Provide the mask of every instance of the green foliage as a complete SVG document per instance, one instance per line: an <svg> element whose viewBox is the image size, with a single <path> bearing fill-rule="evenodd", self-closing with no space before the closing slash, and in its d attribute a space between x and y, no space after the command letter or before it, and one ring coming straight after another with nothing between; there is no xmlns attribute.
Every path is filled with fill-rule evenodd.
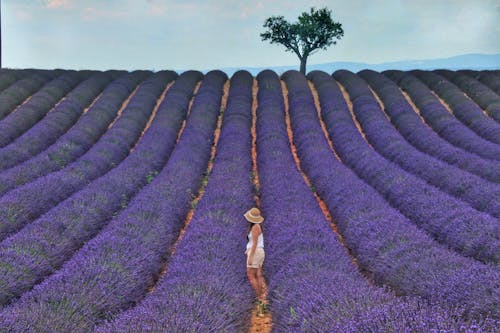
<svg viewBox="0 0 500 333"><path fill-rule="evenodd" d="M290 306L290 313L293 319L296 319L297 317L296 311L295 311L293 307Z"/></svg>
<svg viewBox="0 0 500 333"><path fill-rule="evenodd" d="M123 209L125 209L127 207L128 203L128 198L126 194L122 194L121 197L120 207Z"/></svg>
<svg viewBox="0 0 500 333"><path fill-rule="evenodd" d="M309 12L304 12L298 17L298 21L294 23L290 23L285 20L283 16L273 16L266 19L263 26L267 30L260 34L263 41L269 40L271 44L280 44L286 47L286 51L294 52L299 58L301 62L301 72L305 74L305 67L308 56L321 49L325 50L330 46L336 44L336 39L341 39L344 33L341 23L335 22L331 17L331 11L325 7L315 11L313 6Z"/></svg>
<svg viewBox="0 0 500 333"><path fill-rule="evenodd" d="M158 171L154 170L152 171L151 171L147 174L146 179L148 184L152 182L153 181L155 176L158 175Z"/></svg>

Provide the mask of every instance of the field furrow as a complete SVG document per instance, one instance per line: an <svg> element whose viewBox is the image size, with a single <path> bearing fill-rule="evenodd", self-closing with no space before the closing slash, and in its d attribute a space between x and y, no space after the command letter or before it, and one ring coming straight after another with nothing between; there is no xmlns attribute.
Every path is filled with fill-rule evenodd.
<svg viewBox="0 0 500 333"><path fill-rule="evenodd" d="M165 168L129 204L101 233L83 248L56 274L24 296L12 307L4 309L6 321L0 322L0 327L13 319L17 322L14 326L2 326L21 329L30 325L30 318L36 315L36 327L49 327L54 331L88 332L94 325L106 318L110 319L118 312L129 307L142 298L153 282L154 275L159 274L161 263L165 258L165 250L176 237L189 207L192 193L198 188L209 157L211 141L219 109L222 87L225 77L219 73L208 74L204 78L206 88L201 87L196 97L185 128ZM194 72L187 75L187 82L182 82L176 87L174 83L173 89L180 89L172 98L173 108L187 108L189 97L200 74ZM55 304L55 307L47 308L47 304ZM16 312L16 307L24 310L20 313ZM171 136L175 140L176 134Z"/></svg>
<svg viewBox="0 0 500 333"><path fill-rule="evenodd" d="M408 142L421 151L458 167L470 173L472 173L492 182L500 183L500 163L497 161L484 159L463 149L454 146L442 138L423 122L418 113L416 106L412 106L395 83L381 74L374 71L369 71L365 70L357 74L367 81L383 103L383 109L390 118L391 123L395 126Z"/></svg>
<svg viewBox="0 0 500 333"><path fill-rule="evenodd" d="M470 76L456 71L446 70L437 70L436 72L450 81L467 94L467 96L473 100L478 106L482 108L485 113L497 122L500 123L500 96L486 85Z"/></svg>
<svg viewBox="0 0 500 333"><path fill-rule="evenodd" d="M296 75L292 80L303 81L296 89L302 92L301 97L310 101L310 107L305 108L301 116L305 119L315 119L297 133L299 117L295 122L291 116L296 139L305 142L297 146L303 169L306 173L323 200L327 203L329 210L348 246L352 250L361 266L373 274L374 281L390 285L397 292L401 294L419 295L426 298L450 304L462 305L476 313L496 312L495 300L498 294L498 288L492 280L498 279L499 272L492 267L458 255L438 244L387 203L379 193L358 178L353 172L337 161L325 141L318 138L322 132L313 108L314 104L307 83ZM322 108L346 108L344 99L340 92L334 93L333 87L339 88L328 74L310 77L319 93ZM349 113L332 112L336 117L335 121L342 133L345 124L353 123ZM358 151L358 157L362 159L363 153ZM321 93L325 88L328 93ZM324 118L327 126L329 120Z"/></svg>
<svg viewBox="0 0 500 333"><path fill-rule="evenodd" d="M6 222L0 225L0 240L19 230L19 229L88 184L92 180L101 176L116 166L127 157L131 149L138 139L152 113L157 100L160 95L164 90L168 82L172 81L177 75L172 72L166 71L155 74L149 79L142 83L139 89L130 101L117 122L106 133L89 151L74 162L59 171L54 172L23 185L10 191L0 198L0 218Z"/></svg>
<svg viewBox="0 0 500 333"><path fill-rule="evenodd" d="M495 160L500 160L500 146L482 138L462 123L446 110L446 109L438 99L424 83L411 74L406 72L390 70L382 73L395 82L410 96L412 100L419 109L420 113L425 120L434 130L439 135L449 142L456 146L469 151L483 158Z"/></svg>
<svg viewBox="0 0 500 333"><path fill-rule="evenodd" d="M376 311L386 307L390 308L394 298L380 290L370 287L368 281L364 280L336 235L330 230L329 225L310 189L300 173L300 162L297 156L296 163L292 154L296 144L302 146L307 143L295 139L291 131L287 103L294 115L293 122L300 118L301 128L296 131L309 130L308 121L299 114L304 107L301 97L293 90L288 94L286 85L282 94L279 78L273 72L263 72L258 76L259 84L258 141L258 156L261 179L262 206L267 220L265 227L267 256L266 263L266 274L269 278L270 308L273 314L273 323L276 330L292 330L296 332L335 330L346 332L361 331L369 329L361 318L371 317L376 323L375 315ZM408 318L394 319L389 315L384 318L388 326L397 323L404 327L408 322ZM384 329L376 324L370 329ZM358 303L356 299L364 299Z"/></svg>
<svg viewBox="0 0 500 333"><path fill-rule="evenodd" d="M334 147L343 162L368 184L374 188L394 207L400 211L413 222L432 235L440 242L444 243L465 255L473 257L486 262L499 262L499 250L500 243L497 219L488 214L475 210L462 201L443 192L419 178L403 170L397 165L380 156L375 150L368 146L353 123L350 111L344 100L348 100L349 96L343 96L337 84L319 73L310 77L313 83L324 84L322 91L317 87L320 96L329 95L335 96L340 101L335 108L329 105L322 105L322 115ZM354 109L362 105L364 99L352 101Z"/></svg>
<svg viewBox="0 0 500 333"><path fill-rule="evenodd" d="M500 76L495 74L491 71L478 71L464 70L460 70L459 73L465 74L470 76L479 81L488 87L492 90L498 95L500 96Z"/></svg>
<svg viewBox="0 0 500 333"><path fill-rule="evenodd" d="M269 69L254 76L240 69L229 79L225 72L124 71L0 69L0 332L248 332L496 332L500 324L500 173L499 70L371 71L312 71L306 76L290 69L280 77ZM259 302L247 275L245 247L250 225L243 215L252 206L262 210L266 257L263 265L264 289Z"/></svg>
<svg viewBox="0 0 500 333"><path fill-rule="evenodd" d="M364 80L358 76L348 71L338 71L333 75L346 89L353 106L354 117L359 121L367 140L377 153L407 172L424 180L445 192L467 203L476 209L487 213L495 217L500 217L500 185L489 182L476 175L469 173L418 150L408 143L387 118L383 111L384 105L380 105Z"/></svg>
<svg viewBox="0 0 500 333"><path fill-rule="evenodd" d="M14 82L2 90L0 94L0 121L21 105L25 104L47 81L57 78L56 71L48 72L36 71Z"/></svg>
<svg viewBox="0 0 500 333"><path fill-rule="evenodd" d="M97 73L92 76L81 83L72 90L61 103L58 103L47 115L14 141L0 149L0 171L14 166L28 159L34 155L39 153L52 144L62 135L69 130L82 115L86 108L92 104L100 94L105 86L109 84L111 76L101 73Z"/></svg>
<svg viewBox="0 0 500 333"><path fill-rule="evenodd" d="M0 69L0 93L11 85L17 81L23 79L21 78L25 78L28 73L28 70L17 70L3 69L4 68Z"/></svg>
<svg viewBox="0 0 500 333"><path fill-rule="evenodd" d="M125 208L131 199L165 164L175 144L176 138L191 95L199 76L186 74L181 80L180 85L184 96L174 95L172 103L168 92L165 100L159 99L157 105L158 112L150 127L134 151L119 165L64 201L8 239L0 244L1 259L4 264L18 267L18 271L1 273L3 284L0 299L1 304L8 302L10 297L15 297L38 282L45 276L54 272L73 253L102 229L111 218L121 209Z"/></svg>
<svg viewBox="0 0 500 333"><path fill-rule="evenodd" d="M0 93L7 89L11 86L18 82L31 77L38 76L38 79L42 81L46 81L50 78L52 79L56 77L56 73L60 73L60 70L52 70L30 69L12 69L0 68Z"/></svg>
<svg viewBox="0 0 500 333"><path fill-rule="evenodd" d="M89 150L107 130L111 123L119 118L120 111L127 106L129 99L135 95L136 87L148 75L143 72L134 72L122 76L108 85L98 99L70 130L44 151L22 163L0 173L0 196L15 187L22 185L47 174L62 169Z"/></svg>
<svg viewBox="0 0 500 333"><path fill-rule="evenodd" d="M487 116L484 113L478 105L468 98L465 95L459 88L438 74L428 71L412 71L411 73L421 80L438 95L443 99L445 103L449 106L456 118L480 136L485 139L496 144L500 144L500 124Z"/></svg>
<svg viewBox="0 0 500 333"><path fill-rule="evenodd" d="M0 121L0 148L6 146L33 126L57 105L63 101L66 95L79 83L88 75L73 71L69 71L64 74L51 81L46 84L25 103L24 103L13 112L9 113L5 118Z"/></svg>
<svg viewBox="0 0 500 333"><path fill-rule="evenodd" d="M175 247L175 253L169 262L167 273L158 282L153 292L134 308L117 317L114 321L96 330L98 332L116 331L133 332L149 329L157 331L227 331L242 332L248 325L251 306L252 292L246 280L244 261L244 246L237 239L245 239L245 225L242 212L251 205L252 198L250 142L251 98L252 77L247 72L237 72L231 80L226 108L223 112L222 126L211 173L202 197L197 205L191 221L185 233Z"/></svg>

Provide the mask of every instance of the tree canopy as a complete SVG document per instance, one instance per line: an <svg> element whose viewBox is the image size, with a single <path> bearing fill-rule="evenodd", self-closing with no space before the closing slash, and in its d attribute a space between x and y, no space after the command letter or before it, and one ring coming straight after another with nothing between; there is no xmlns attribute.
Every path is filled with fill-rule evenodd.
<svg viewBox="0 0 500 333"><path fill-rule="evenodd" d="M290 23L282 16L273 16L266 19L263 27L268 30L260 34L263 41L269 40L271 44L280 44L286 47L286 51L294 52L299 57L301 64L300 71L305 74L306 64L308 56L321 49L325 50L330 46L336 44L336 39L340 39L344 33L341 23L335 22L331 17L331 11L325 7L318 10L311 8L309 12L304 12L298 17L298 21L294 23Z"/></svg>

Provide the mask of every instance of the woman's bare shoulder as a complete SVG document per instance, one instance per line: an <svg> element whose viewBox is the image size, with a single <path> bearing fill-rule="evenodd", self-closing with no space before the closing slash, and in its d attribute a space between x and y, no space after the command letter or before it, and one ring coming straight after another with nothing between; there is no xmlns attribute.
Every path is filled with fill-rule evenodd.
<svg viewBox="0 0 500 333"><path fill-rule="evenodd" d="M255 232L261 233L262 231L261 226L258 224L254 224L252 227L252 233L255 229Z"/></svg>

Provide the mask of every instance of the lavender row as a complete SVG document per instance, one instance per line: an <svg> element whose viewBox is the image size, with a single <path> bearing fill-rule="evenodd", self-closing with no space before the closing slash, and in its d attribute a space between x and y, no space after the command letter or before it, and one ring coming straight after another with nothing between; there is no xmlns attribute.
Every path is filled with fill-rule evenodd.
<svg viewBox="0 0 500 333"><path fill-rule="evenodd" d="M288 72L285 77L291 98L301 102L303 106L291 109L292 125L302 169L308 176L319 195L325 202L346 244L358 260L359 265L372 275L373 280L378 284L386 284L392 287L398 294L417 295L439 303L453 305L463 305L468 312L478 316L490 314L498 319L500 314L497 302L499 295L499 286L497 282L500 277L500 272L495 267L482 264L474 260L460 256L439 244L419 229L398 211L390 206L377 191L362 181L349 169L335 158L326 141L319 124L310 90L305 79L297 72ZM347 108L343 97L332 77L322 72L313 72L309 75L318 91L322 110L338 125L333 133L349 128L348 124L352 122L351 116L335 110ZM370 159L365 159L362 152L358 150L358 157L365 163L373 163ZM329 121L323 112L325 121Z"/></svg>
<svg viewBox="0 0 500 333"><path fill-rule="evenodd" d="M138 332L147 330L173 332L210 332L214 331L243 332L248 329L253 293L245 276L244 249L246 223L241 213L252 206L251 159L251 140L250 131L252 98L251 94L252 78L249 73L240 71L234 74L231 83L227 107L225 111L214 163L203 196L197 206L194 215L183 236L176 246L176 251L168 263L166 275L160 278L151 294L147 295L136 307L122 313L112 321L99 327L95 332Z"/></svg>
<svg viewBox="0 0 500 333"><path fill-rule="evenodd" d="M187 72L176 81L168 92L149 128L131 154L119 165L58 205L11 237L0 243L1 262L0 267L14 267L16 270L0 269L0 304L5 304L33 286L46 276L56 271L67 258L95 235L120 208L124 208L129 200L163 167L175 145L179 129L185 116L189 101L195 86L201 75L196 72Z"/></svg>
<svg viewBox="0 0 500 333"><path fill-rule="evenodd" d="M468 203L476 209L496 217L500 217L500 185L489 182L476 175L469 173L418 150L408 143L386 117L365 81L358 76L348 71L341 70L335 72L334 76L346 89L353 104L353 111L362 128L367 140L380 155L393 162L404 170L424 180L445 192ZM497 163L496 171L500 172L500 163ZM495 224L495 220L493 219L489 224Z"/></svg>
<svg viewBox="0 0 500 333"><path fill-rule="evenodd" d="M494 71L490 71L486 70L482 71L460 70L459 73L462 73L470 76L479 81L488 87L492 90L498 95L500 95L500 75L495 75Z"/></svg>
<svg viewBox="0 0 500 333"><path fill-rule="evenodd" d="M0 148L5 146L21 135L35 124L42 118L70 91L87 76L79 72L69 71L46 84L25 103L0 121Z"/></svg>
<svg viewBox="0 0 500 333"><path fill-rule="evenodd" d="M8 87L17 81L22 79L26 76L27 72L26 70L16 70L4 69L0 69L0 92L1 92Z"/></svg>
<svg viewBox="0 0 500 333"><path fill-rule="evenodd" d="M142 298L153 282L153 276L159 274L168 246L177 236L190 206L192 195L200 185L210 152L211 141L219 109L222 85L226 77L218 71L207 74L198 92L188 117L185 128L167 164L148 186L140 192L118 216L95 238L88 243L54 275L25 295L16 303L4 310L1 315L0 325L1 329L23 330L27 327L48 328L53 331L87 332L96 324L131 306ZM177 96L181 105L188 106L185 97ZM46 306L55 303L54 307Z"/></svg>
<svg viewBox="0 0 500 333"><path fill-rule="evenodd" d="M397 298L393 293L371 285L359 273L330 227L309 188L298 171L291 153L285 123L285 112L279 79L274 72L266 71L259 74L259 99L257 130L258 165L263 208L266 218L265 226L266 242L266 275L269 281L271 311L273 315L273 328L278 331L309 332L324 332L328 331L343 332L377 332L393 330L398 332L457 327L462 323L455 321L448 312L438 306L428 306L425 302L412 298ZM289 100L291 110L295 115L306 106L300 96L292 93ZM310 130L310 120L300 116L293 119L301 128L297 131ZM326 140L318 135L317 140Z"/></svg>
<svg viewBox="0 0 500 333"><path fill-rule="evenodd" d="M367 144L355 126L345 102L333 107L329 105L322 107L323 115L332 142L341 158L358 176L377 190L390 204L401 212L413 222L443 243L463 254L485 262L500 263L500 226L497 219L490 215L476 210L454 197L443 192L419 178L403 170L396 164L385 159ZM360 96L352 95L354 112L359 115L363 112L368 113L370 109L375 110L378 106L376 101ZM337 85L333 81L325 85L325 90L319 92L325 94L332 94L343 99L341 92ZM340 80L350 88L351 83L346 80L347 72L343 71L336 71L333 76ZM427 173L432 173L434 169L425 169ZM339 123L338 118L346 121Z"/></svg>
<svg viewBox="0 0 500 333"><path fill-rule="evenodd" d="M4 90L0 94L0 120L1 120L11 113L17 106L21 104L41 88L46 82L55 78L51 73L34 73L28 77L18 80Z"/></svg>
<svg viewBox="0 0 500 333"><path fill-rule="evenodd" d="M98 72L86 80L81 83L74 89L43 118L27 131L10 144L0 149L0 171L14 166L28 159L34 155L42 151L52 144L74 124L82 114L85 108L89 106L96 98L110 81L111 77L104 73Z"/></svg>
<svg viewBox="0 0 500 333"><path fill-rule="evenodd" d="M425 153L440 159L448 163L493 182L500 183L500 162L483 159L469 152L454 146L442 138L429 127L425 125L420 118L414 111L401 92L398 86L392 81L381 74L370 70L364 70L357 74L369 83L371 87L377 94L384 104L384 108L392 123L404 137L409 142L418 149ZM428 172L424 169L419 171Z"/></svg>
<svg viewBox="0 0 500 333"><path fill-rule="evenodd" d="M417 70L410 72L421 80L434 91L447 103L455 116L463 123L480 136L487 140L496 144L500 144L500 124L485 115L478 105L465 96L462 91L443 77L435 73L428 71L421 71Z"/></svg>
<svg viewBox="0 0 500 333"><path fill-rule="evenodd" d="M487 86L472 77L457 71L445 70L437 70L435 72L450 81L463 91L476 103L492 118L496 121L500 123L500 96Z"/></svg>
<svg viewBox="0 0 500 333"><path fill-rule="evenodd" d="M39 177L63 168L89 150L96 141L103 135L117 115L117 113L125 100L131 94L134 89L148 74L146 71L136 71L124 75L108 85L100 97L67 133L57 139L57 141L44 151L39 154L16 166L6 170L0 173L0 196L17 186L30 182Z"/></svg>
<svg viewBox="0 0 500 333"><path fill-rule="evenodd" d="M454 117L442 104L426 85L414 76L409 73L400 71L384 71L383 74L398 84L402 90L406 91L418 108L421 115L429 126L437 133L446 140L456 146L471 152L483 158L495 160L500 160L500 147L493 143L480 137L474 132Z"/></svg>
<svg viewBox="0 0 500 333"><path fill-rule="evenodd" d="M0 69L0 93L1 93L17 82L32 76L38 76L39 79L46 80L50 78L52 79L61 74L61 70L45 70L23 69Z"/></svg>
<svg viewBox="0 0 500 333"><path fill-rule="evenodd" d="M25 184L10 191L0 198L0 219L6 222L0 225L0 240L16 231L80 189L96 178L104 174L117 165L129 154L130 150L140 137L141 133L150 117L157 100L167 84L177 76L174 72L167 71L156 73L149 79L142 83L137 92L132 98L117 121L106 133L89 151L74 162L59 171L41 177L30 183Z"/></svg>

